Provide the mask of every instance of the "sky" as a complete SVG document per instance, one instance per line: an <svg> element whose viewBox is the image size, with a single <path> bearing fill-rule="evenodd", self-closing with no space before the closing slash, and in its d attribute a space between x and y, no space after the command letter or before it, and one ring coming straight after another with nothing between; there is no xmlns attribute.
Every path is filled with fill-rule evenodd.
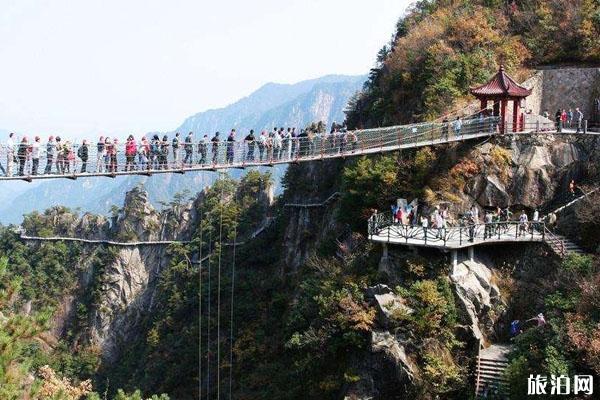
<svg viewBox="0 0 600 400"><path fill-rule="evenodd" d="M100 1L34 0L0 0L0 131L13 131L23 134L56 134L80 136L103 134L118 135L174 130L187 117L198 112L227 105L252 92L267 82L292 83L329 74L365 75L374 64L377 51L391 39L397 21L411 1L403 0L300 0L208 1L106 0Z"/></svg>

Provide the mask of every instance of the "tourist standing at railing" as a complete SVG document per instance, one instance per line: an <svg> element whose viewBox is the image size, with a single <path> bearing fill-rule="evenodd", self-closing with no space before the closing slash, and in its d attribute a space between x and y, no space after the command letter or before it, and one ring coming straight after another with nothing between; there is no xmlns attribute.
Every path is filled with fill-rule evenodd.
<svg viewBox="0 0 600 400"><path fill-rule="evenodd" d="M103 171L103 167L105 154L105 148L104 137L102 136L101 135L96 145L96 172L100 173Z"/></svg>
<svg viewBox="0 0 600 400"><path fill-rule="evenodd" d="M283 128L281 128L280 135L281 145L283 157L286 159L290 159L291 158L292 146L292 139L291 130L289 127L287 131L283 131ZM274 135L277 136L277 134Z"/></svg>
<svg viewBox="0 0 600 400"><path fill-rule="evenodd" d="M44 174L51 174L52 172L52 165L54 161L56 158L56 144L53 136L50 136L46 145L46 158L47 160L44 172Z"/></svg>
<svg viewBox="0 0 600 400"><path fill-rule="evenodd" d="M169 140L167 135L164 135L161 142L161 155L160 159L161 169L165 170L170 168L169 165L168 161L169 149Z"/></svg>
<svg viewBox="0 0 600 400"><path fill-rule="evenodd" d="M110 153L112 145L111 142L110 138L108 136L104 138L104 144L102 154L103 158L103 162L104 172L109 172L110 164Z"/></svg>
<svg viewBox="0 0 600 400"><path fill-rule="evenodd" d="M229 164L233 164L234 160L235 133L235 129L232 129L227 139L226 150L226 163Z"/></svg>
<svg viewBox="0 0 600 400"><path fill-rule="evenodd" d="M200 159L199 163L204 166L207 162L207 155L208 151L209 139L207 134L205 134L201 140L198 145L198 151L200 155Z"/></svg>
<svg viewBox="0 0 600 400"><path fill-rule="evenodd" d="M577 124L577 129L576 133L580 133L582 129L583 119L584 117L582 111L578 108L576 108L575 111L575 120Z"/></svg>
<svg viewBox="0 0 600 400"><path fill-rule="evenodd" d="M524 209L519 217L519 231L518 235L520 236L526 233L527 232L528 224L528 217Z"/></svg>
<svg viewBox="0 0 600 400"><path fill-rule="evenodd" d="M436 237L440 238L440 239L444 237L444 219L438 207L437 206L434 212L435 227L437 228L437 232Z"/></svg>
<svg viewBox="0 0 600 400"><path fill-rule="evenodd" d="M62 145L61 150L63 163L63 167L62 172L63 174L72 172L71 171L71 166L72 158L72 153L71 142L67 139Z"/></svg>
<svg viewBox="0 0 600 400"><path fill-rule="evenodd" d="M423 227L424 235L425 239L427 239L428 233L429 221L427 217L425 216L421 216L420 221L421 226Z"/></svg>
<svg viewBox="0 0 600 400"><path fill-rule="evenodd" d="M485 227L484 230L484 240L488 238L491 238L494 232L494 228L493 224L494 220L493 219L493 215L490 211L486 211L484 218Z"/></svg>
<svg viewBox="0 0 600 400"><path fill-rule="evenodd" d="M214 136L211 140L212 144L212 162L213 164L217 164L218 160L219 147L220 143L219 132L216 132Z"/></svg>
<svg viewBox="0 0 600 400"><path fill-rule="evenodd" d="M146 137L144 135L141 139L140 145L138 148L138 163L140 170L150 169L149 160L150 146Z"/></svg>
<svg viewBox="0 0 600 400"><path fill-rule="evenodd" d="M184 148L185 155L183 163L184 165L189 166L194 163L193 162L193 132L190 131L186 137L185 139Z"/></svg>
<svg viewBox="0 0 600 400"><path fill-rule="evenodd" d="M532 219L531 229L532 233L534 230L540 231L540 221L539 212L537 208L534 211Z"/></svg>
<svg viewBox="0 0 600 400"><path fill-rule="evenodd" d="M180 144L180 133L176 132L174 137L172 140L171 144L173 156L173 160L174 168L178 167L179 160Z"/></svg>
<svg viewBox="0 0 600 400"><path fill-rule="evenodd" d="M284 139L282 135L288 136L290 131L286 132L282 130L274 133L272 140L273 151L273 155L274 159L278 160L282 158L282 148L284 149L283 142ZM285 157L289 157L287 150L284 150L283 153ZM289 148L290 140L288 137L287 142L287 146Z"/></svg>
<svg viewBox="0 0 600 400"><path fill-rule="evenodd" d="M567 122L568 118L567 113L565 109L563 109L561 113L561 125L563 129L566 127L567 127Z"/></svg>
<svg viewBox="0 0 600 400"><path fill-rule="evenodd" d="M87 142L88 141L84 139L81 145L78 149L77 153L78 156L81 160L81 168L80 173L86 173L87 171L87 167L89 152L89 146Z"/></svg>
<svg viewBox="0 0 600 400"><path fill-rule="evenodd" d="M159 137L156 133L152 138L150 142L149 165L149 169L157 170L159 166L160 145L160 141Z"/></svg>
<svg viewBox="0 0 600 400"><path fill-rule="evenodd" d="M34 140L31 146L31 156L32 162L31 171L31 175L37 175L38 173L40 150L41 145L39 136L35 136Z"/></svg>
<svg viewBox="0 0 600 400"><path fill-rule="evenodd" d="M119 150L119 142L117 138L114 138L113 143L111 149L111 158L110 156L111 172L114 172L113 173L118 171L119 164L118 160Z"/></svg>
<svg viewBox="0 0 600 400"><path fill-rule="evenodd" d="M291 135L292 145L291 154L290 158L292 159L297 158L299 151L299 136L297 131L296 133L296 129L294 126L291 131Z"/></svg>
<svg viewBox="0 0 600 400"><path fill-rule="evenodd" d="M63 152L62 147L63 145L60 136L57 136L55 140L56 144L55 143L56 165L56 169L58 174L62 174L64 169Z"/></svg>
<svg viewBox="0 0 600 400"><path fill-rule="evenodd" d="M562 126L561 117L562 113L560 109L559 108L555 114L555 118L556 128L557 132L562 132Z"/></svg>
<svg viewBox="0 0 600 400"><path fill-rule="evenodd" d="M573 127L572 126L574 114L572 109L570 108L567 113L567 123L569 128Z"/></svg>
<svg viewBox="0 0 600 400"><path fill-rule="evenodd" d="M126 142L125 149L126 164L125 165L125 171L135 171L135 157L137 153L137 145L133 136L134 135L129 135Z"/></svg>
<svg viewBox="0 0 600 400"><path fill-rule="evenodd" d="M7 176L11 176L13 175L13 171L15 159L15 134L11 132L6 142L7 158Z"/></svg>
<svg viewBox="0 0 600 400"><path fill-rule="evenodd" d="M257 142L259 153L259 162L264 160L264 156L265 149L266 147L267 139L267 135L266 131L263 130L260 135Z"/></svg>
<svg viewBox="0 0 600 400"><path fill-rule="evenodd" d="M25 135L21 141L18 147L17 153L18 165L18 173L19 177L24 175L24 171L27 154L29 145L28 144L28 139Z"/></svg>
<svg viewBox="0 0 600 400"><path fill-rule="evenodd" d="M254 149L255 145L254 143L255 141L254 130L251 129L248 135L244 138L244 142L246 146L247 151L245 160L248 161L253 162L254 160Z"/></svg>

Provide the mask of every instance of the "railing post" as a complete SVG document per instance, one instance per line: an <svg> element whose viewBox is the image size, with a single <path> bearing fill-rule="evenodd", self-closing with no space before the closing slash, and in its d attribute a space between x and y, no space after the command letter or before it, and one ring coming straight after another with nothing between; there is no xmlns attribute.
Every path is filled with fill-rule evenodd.
<svg viewBox="0 0 600 400"><path fill-rule="evenodd" d="M539 132L540 132L540 123L539 119L537 120L536 121L536 133Z"/></svg>
<svg viewBox="0 0 600 400"><path fill-rule="evenodd" d="M462 245L462 225L459 229L459 244Z"/></svg>
<svg viewBox="0 0 600 400"><path fill-rule="evenodd" d="M588 126L588 120L584 120L583 123L583 133L586 134L587 134Z"/></svg>

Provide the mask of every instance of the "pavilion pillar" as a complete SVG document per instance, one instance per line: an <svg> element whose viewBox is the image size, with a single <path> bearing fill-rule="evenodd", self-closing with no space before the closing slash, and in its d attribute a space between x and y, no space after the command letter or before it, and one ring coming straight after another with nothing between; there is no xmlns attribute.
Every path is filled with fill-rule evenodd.
<svg viewBox="0 0 600 400"><path fill-rule="evenodd" d="M500 120L501 134L504 134L506 129L506 111L508 100L504 99L501 100L500 111Z"/></svg>
<svg viewBox="0 0 600 400"><path fill-rule="evenodd" d="M519 109L519 104L518 100L514 99L513 100L513 125L512 129L513 133L518 131L519 113L520 107Z"/></svg>
<svg viewBox="0 0 600 400"><path fill-rule="evenodd" d="M487 99L482 98L480 101L481 101L480 110L480 111L483 110L487 109L487 103L488 103Z"/></svg>
<svg viewBox="0 0 600 400"><path fill-rule="evenodd" d="M457 267L458 263L458 252L455 248L454 250L451 250L451 254L452 262L453 269L455 269Z"/></svg>

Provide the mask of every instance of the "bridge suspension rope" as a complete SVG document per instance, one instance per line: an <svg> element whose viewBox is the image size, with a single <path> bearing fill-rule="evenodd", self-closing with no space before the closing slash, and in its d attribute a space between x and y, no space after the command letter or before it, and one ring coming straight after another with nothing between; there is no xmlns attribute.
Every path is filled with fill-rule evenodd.
<svg viewBox="0 0 600 400"><path fill-rule="evenodd" d="M222 241L223 215L224 207L223 203L224 199L224 193L225 183L222 172L219 177L221 184L221 189L219 206L220 210L219 231L219 241L218 264L218 272L217 295L217 400L220 400L220 386L221 352L221 331L220 327L221 315L221 273L222 251Z"/></svg>
<svg viewBox="0 0 600 400"><path fill-rule="evenodd" d="M232 400L233 365L234 326L235 284L236 262L237 238L237 230L239 213L235 213L234 225L232 255L231 289L230 320L230 343L229 366L229 400ZM237 205L238 199L238 190L236 190L235 200Z"/></svg>

